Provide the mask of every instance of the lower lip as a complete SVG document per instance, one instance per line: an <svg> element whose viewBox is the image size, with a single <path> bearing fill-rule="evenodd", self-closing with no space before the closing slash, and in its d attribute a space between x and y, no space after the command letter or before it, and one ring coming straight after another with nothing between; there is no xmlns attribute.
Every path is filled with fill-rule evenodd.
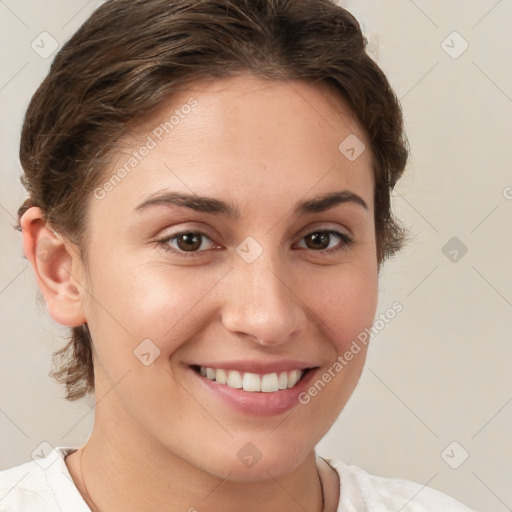
<svg viewBox="0 0 512 512"><path fill-rule="evenodd" d="M192 373L207 390L238 411L247 414L259 416L273 416L281 414L291 409L299 403L298 396L307 389L318 369L312 369L308 371L296 385L292 388L269 393L265 392L249 392L242 389L234 389L224 384L220 384L201 375L189 368Z"/></svg>

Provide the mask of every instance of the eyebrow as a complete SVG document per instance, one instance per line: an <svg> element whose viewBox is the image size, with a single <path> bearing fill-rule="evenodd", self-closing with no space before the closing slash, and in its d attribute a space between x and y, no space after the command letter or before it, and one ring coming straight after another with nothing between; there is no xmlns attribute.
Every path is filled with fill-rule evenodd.
<svg viewBox="0 0 512 512"><path fill-rule="evenodd" d="M238 219L241 215L239 208L233 202L226 202L215 198L199 196L194 194L167 191L163 190L152 194L134 209L137 213L154 206L175 206L187 208L198 212L202 212L219 215L224 215L232 219ZM367 204L359 195L347 190L325 193L315 198L299 201L294 207L293 212L298 215L317 213L326 211L340 204L349 203L357 204L367 210L369 209Z"/></svg>

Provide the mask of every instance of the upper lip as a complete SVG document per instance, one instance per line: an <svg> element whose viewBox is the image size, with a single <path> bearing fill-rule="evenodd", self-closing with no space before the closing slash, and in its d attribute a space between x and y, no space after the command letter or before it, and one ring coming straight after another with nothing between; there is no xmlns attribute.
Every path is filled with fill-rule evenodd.
<svg viewBox="0 0 512 512"><path fill-rule="evenodd" d="M247 372L251 373L262 374L276 373L295 370L304 370L318 367L315 363L294 360L272 361L265 362L265 361L238 360L238 361L207 362L191 364L188 366L197 367L201 366L207 368L230 370L235 370L243 373Z"/></svg>

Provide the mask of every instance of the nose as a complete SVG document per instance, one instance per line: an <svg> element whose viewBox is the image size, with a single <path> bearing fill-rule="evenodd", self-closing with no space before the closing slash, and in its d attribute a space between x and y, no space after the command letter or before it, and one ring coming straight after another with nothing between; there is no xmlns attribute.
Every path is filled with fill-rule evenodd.
<svg viewBox="0 0 512 512"><path fill-rule="evenodd" d="M306 309L299 290L294 290L291 273L271 264L271 260L262 256L252 263L247 263L243 260L237 261L228 278L226 298L222 311L222 322L225 328L231 332L240 335L245 335L261 345L268 346L273 346L285 343L293 338L306 328L307 322Z"/></svg>

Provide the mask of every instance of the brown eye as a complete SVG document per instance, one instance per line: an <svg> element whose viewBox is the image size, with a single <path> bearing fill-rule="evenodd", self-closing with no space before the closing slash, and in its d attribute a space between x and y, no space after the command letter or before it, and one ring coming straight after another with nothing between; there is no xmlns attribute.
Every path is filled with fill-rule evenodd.
<svg viewBox="0 0 512 512"><path fill-rule="evenodd" d="M186 251L194 251L200 248L202 242L201 238L202 236L195 233L184 233L186 234L181 234L176 237L179 249Z"/></svg>
<svg viewBox="0 0 512 512"><path fill-rule="evenodd" d="M330 241L331 235L325 232L319 232L317 233L313 233L305 237L307 247L311 249L315 249L324 250L328 248Z"/></svg>
<svg viewBox="0 0 512 512"><path fill-rule="evenodd" d="M317 252L324 251L336 250L348 247L354 242L349 235L336 231L328 230L320 231L313 232L303 237L306 248ZM338 241L338 244L332 242Z"/></svg>
<svg viewBox="0 0 512 512"><path fill-rule="evenodd" d="M206 233L199 231L187 231L174 234L159 242L163 246L166 251L172 252L180 254L187 253L199 253L203 252L207 249L212 248L213 243L210 238Z"/></svg>

